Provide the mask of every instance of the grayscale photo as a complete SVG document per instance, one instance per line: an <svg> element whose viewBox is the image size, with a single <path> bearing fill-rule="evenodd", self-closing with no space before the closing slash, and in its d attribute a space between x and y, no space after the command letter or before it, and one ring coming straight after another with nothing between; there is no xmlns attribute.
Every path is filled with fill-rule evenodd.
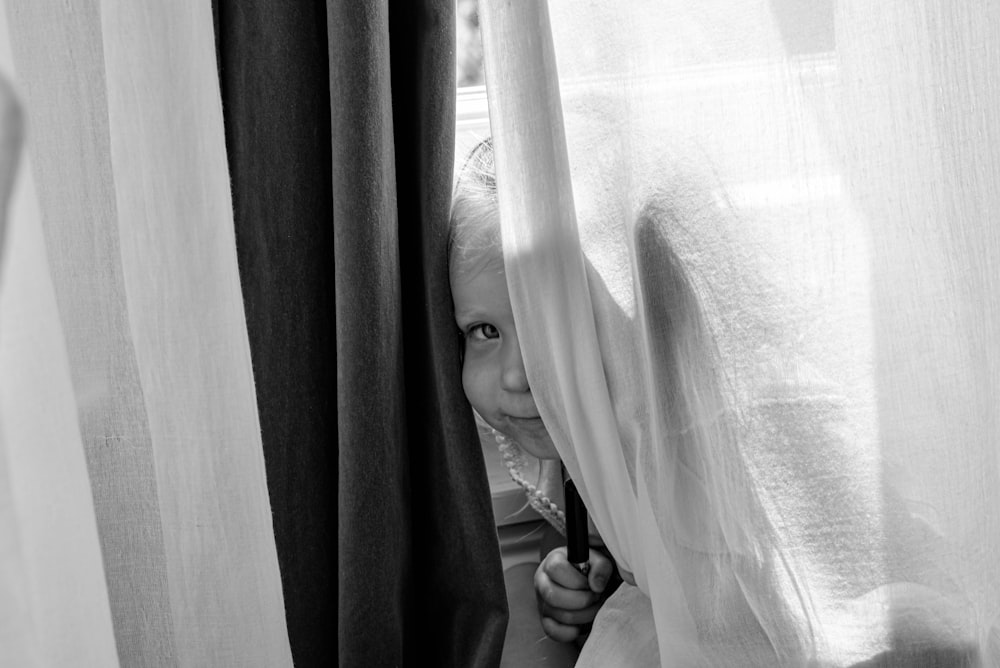
<svg viewBox="0 0 1000 668"><path fill-rule="evenodd" d="M0 0L0 668L1000 668L1000 222L1000 4L925 0Z"/></svg>

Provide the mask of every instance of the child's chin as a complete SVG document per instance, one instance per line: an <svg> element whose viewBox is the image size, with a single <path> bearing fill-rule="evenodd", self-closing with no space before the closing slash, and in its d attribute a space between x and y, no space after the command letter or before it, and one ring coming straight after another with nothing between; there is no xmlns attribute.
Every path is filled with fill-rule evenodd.
<svg viewBox="0 0 1000 668"><path fill-rule="evenodd" d="M548 437L540 438L533 436L522 436L519 438L514 435L514 439L524 452L540 459L559 459L559 455L552 441Z"/></svg>

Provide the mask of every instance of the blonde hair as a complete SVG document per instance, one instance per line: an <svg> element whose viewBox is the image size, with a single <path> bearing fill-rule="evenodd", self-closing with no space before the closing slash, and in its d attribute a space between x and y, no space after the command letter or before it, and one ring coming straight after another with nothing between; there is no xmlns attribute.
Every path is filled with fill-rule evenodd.
<svg viewBox="0 0 1000 668"><path fill-rule="evenodd" d="M470 152L458 173L453 193L449 225L448 249L449 265L450 269L476 267L491 259L502 257L497 189L492 138L486 138L477 144Z"/></svg>

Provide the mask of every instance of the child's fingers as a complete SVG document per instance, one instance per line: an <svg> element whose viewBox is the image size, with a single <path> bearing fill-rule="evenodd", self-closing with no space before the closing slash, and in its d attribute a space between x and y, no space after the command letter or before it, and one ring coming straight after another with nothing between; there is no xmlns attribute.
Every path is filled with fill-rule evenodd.
<svg viewBox="0 0 1000 668"><path fill-rule="evenodd" d="M543 618L548 617L561 624L568 625L579 626L592 623L601 607L595 604L580 610L570 610L557 608L543 604L540 608L540 614Z"/></svg>
<svg viewBox="0 0 1000 668"><path fill-rule="evenodd" d="M571 642L579 636L580 630L575 626L562 624L549 617L543 617L541 620L542 627L547 636L559 642Z"/></svg>
<svg viewBox="0 0 1000 668"><path fill-rule="evenodd" d="M542 569L555 584L567 589L580 590L590 590L588 579L568 561L565 548L558 548L550 553L542 564Z"/></svg>
<svg viewBox="0 0 1000 668"><path fill-rule="evenodd" d="M541 568L536 571L534 585L537 594L542 603L557 608L568 610L582 610L594 603L596 596L589 588L579 589L569 589L562 586L549 577L545 571Z"/></svg>
<svg viewBox="0 0 1000 668"><path fill-rule="evenodd" d="M614 571L614 563L602 553L598 551L591 549L589 554L590 566L589 573L587 577L590 589L595 592L599 593L603 592Z"/></svg>

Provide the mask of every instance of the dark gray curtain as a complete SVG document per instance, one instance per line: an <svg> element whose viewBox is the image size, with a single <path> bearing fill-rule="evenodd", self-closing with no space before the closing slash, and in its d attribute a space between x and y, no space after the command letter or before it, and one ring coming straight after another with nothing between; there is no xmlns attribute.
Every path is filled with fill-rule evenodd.
<svg viewBox="0 0 1000 668"><path fill-rule="evenodd" d="M445 249L454 146L454 5L452 0L403 2L216 0L219 63L234 200L238 250L289 633L296 665L387 666L496 666L506 623L506 601L484 465L460 381L459 352L452 319Z"/></svg>

